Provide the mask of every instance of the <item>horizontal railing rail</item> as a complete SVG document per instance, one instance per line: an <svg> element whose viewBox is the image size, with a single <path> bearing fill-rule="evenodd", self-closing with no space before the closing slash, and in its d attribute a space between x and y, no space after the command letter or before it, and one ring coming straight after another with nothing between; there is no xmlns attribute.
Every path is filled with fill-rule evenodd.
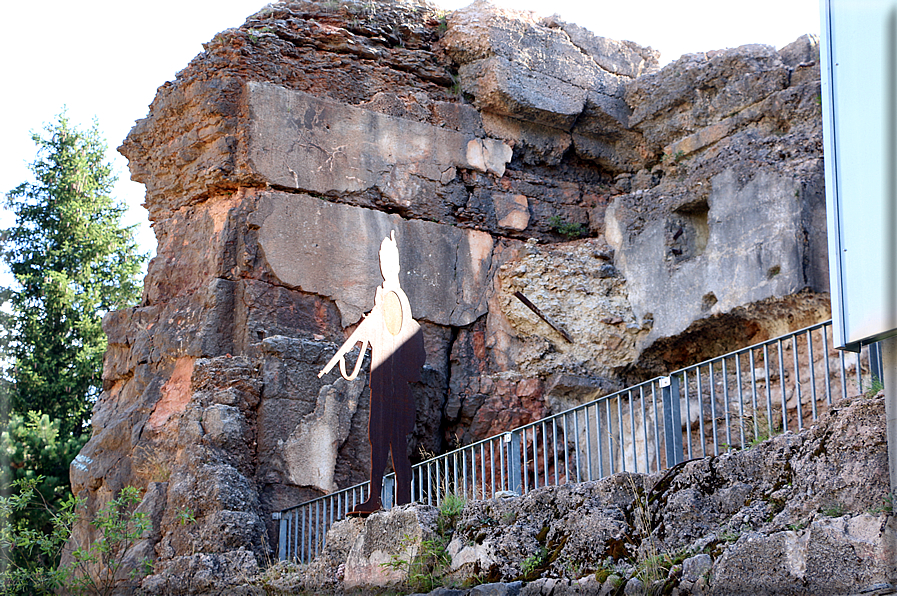
<svg viewBox="0 0 897 596"><path fill-rule="evenodd" d="M748 447L776 433L800 429L831 405L833 394L845 399L863 392L862 355L832 350L830 320L658 377L413 465L412 500L438 506L448 493L470 500L487 499L503 493L523 494L543 486L595 480L622 471L650 473L671 467L682 461ZM308 562L322 550L327 529L368 497L368 481L309 501L274 514L280 521L279 558ZM382 496L383 508L391 508L395 495L394 474L385 476ZM867 355L867 373L876 369L880 380L880 357L875 346L862 349Z"/></svg>

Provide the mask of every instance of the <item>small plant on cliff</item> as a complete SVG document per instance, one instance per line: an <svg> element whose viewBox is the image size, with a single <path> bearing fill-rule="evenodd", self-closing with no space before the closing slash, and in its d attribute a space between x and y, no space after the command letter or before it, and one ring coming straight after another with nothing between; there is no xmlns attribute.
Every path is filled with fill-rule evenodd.
<svg viewBox="0 0 897 596"><path fill-rule="evenodd" d="M95 540L85 547L74 550L71 555L75 582L83 586L92 593L97 593L104 596L112 593L116 583L116 577L124 566L126 555L130 547L140 540L149 528L151 523L146 513L135 510L141 499L139 490L131 485L122 489L117 497L109 501L103 508L99 510L90 522L98 536ZM130 570L131 579L145 576L152 571L151 563L145 558L137 568Z"/></svg>
<svg viewBox="0 0 897 596"><path fill-rule="evenodd" d="M461 83L460 77L456 75L451 75L452 81L452 85L450 89L451 94L456 97L463 97L463 89Z"/></svg>
<svg viewBox="0 0 897 596"><path fill-rule="evenodd" d="M194 512L191 508L185 507L184 509L178 510L176 514L176 518L179 524L183 526L194 523L196 521Z"/></svg>
<svg viewBox="0 0 897 596"><path fill-rule="evenodd" d="M636 569L636 575L647 587L662 579L665 579L669 570L672 565L670 556L659 549L652 535L653 531L648 496L636 486L632 474L627 477L633 498L633 524L640 540L639 556L634 562Z"/></svg>
<svg viewBox="0 0 897 596"><path fill-rule="evenodd" d="M828 517L835 518L843 516L846 512L846 509L842 503L836 501L828 504L821 509L822 514Z"/></svg>
<svg viewBox="0 0 897 596"><path fill-rule="evenodd" d="M552 216L549 220L552 229L558 233L570 239L575 239L584 236L587 232L587 227L582 224L576 223L568 222L559 216Z"/></svg>
<svg viewBox="0 0 897 596"><path fill-rule="evenodd" d="M466 504L465 499L452 493L447 493L444 497L439 509L439 519L441 524L445 526L441 531L447 531L455 526L455 523L462 512Z"/></svg>
<svg viewBox="0 0 897 596"><path fill-rule="evenodd" d="M882 513L889 513L889 514L894 512L894 504L895 500L894 493L890 493L885 496L883 500L883 504L877 507L870 509L869 513L873 515L878 515Z"/></svg>
<svg viewBox="0 0 897 596"><path fill-rule="evenodd" d="M672 162L673 164L677 164L684 159L686 153L682 150L678 150L674 153L664 153L661 158L661 163L667 163Z"/></svg>
<svg viewBox="0 0 897 596"><path fill-rule="evenodd" d="M524 578L530 581L535 578L537 570L544 565L549 556L549 551L544 547L540 547L538 552L524 560L521 566L521 573Z"/></svg>
<svg viewBox="0 0 897 596"><path fill-rule="evenodd" d="M442 584L442 579L450 563L450 559L446 551L447 541L438 535L434 538L421 540L416 554L409 559L399 554L393 554L390 561L380 565L405 573L407 586L415 591L429 592ZM404 552L414 545L415 539L407 535L400 541Z"/></svg>
<svg viewBox="0 0 897 596"><path fill-rule="evenodd" d="M454 531L455 525L466 503L465 499L447 491L440 505L435 536L421 540L416 555L409 560L398 554L392 555L390 561L381 565L405 573L408 587L418 592L429 592L442 585L451 561L446 549ZM414 544L414 538L406 536L402 539L403 551Z"/></svg>
<svg viewBox="0 0 897 596"><path fill-rule="evenodd" d="M741 536L742 532L731 528L728 528L720 533L719 537L720 541L728 543L736 542Z"/></svg>
<svg viewBox="0 0 897 596"><path fill-rule="evenodd" d="M774 421L770 420L766 412L760 410L756 410L753 415L745 415L746 427L751 435L747 447L754 447L773 436L779 434L780 430Z"/></svg>
<svg viewBox="0 0 897 596"><path fill-rule="evenodd" d="M139 476L145 479L149 482L166 482L170 479L171 473L171 468L167 459L161 450L154 450L147 446L141 446L136 453L136 460L132 465L132 470Z"/></svg>
<svg viewBox="0 0 897 596"><path fill-rule="evenodd" d="M873 375L871 383L869 389L865 393L865 397L870 398L877 396L879 392L880 392L884 389L884 385L878 377Z"/></svg>

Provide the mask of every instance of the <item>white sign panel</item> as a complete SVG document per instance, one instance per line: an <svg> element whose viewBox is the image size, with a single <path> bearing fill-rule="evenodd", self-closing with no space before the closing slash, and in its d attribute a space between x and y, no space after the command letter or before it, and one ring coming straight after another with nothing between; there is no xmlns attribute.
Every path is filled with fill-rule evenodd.
<svg viewBox="0 0 897 596"><path fill-rule="evenodd" d="M831 290L836 347L856 351L862 345L897 334L897 0L822 0L822 93L825 166Z"/></svg>

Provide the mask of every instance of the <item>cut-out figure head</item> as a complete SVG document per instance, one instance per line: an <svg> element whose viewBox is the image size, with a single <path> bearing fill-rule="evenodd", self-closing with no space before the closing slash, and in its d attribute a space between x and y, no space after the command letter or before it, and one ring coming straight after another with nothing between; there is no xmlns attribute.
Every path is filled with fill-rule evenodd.
<svg viewBox="0 0 897 596"><path fill-rule="evenodd" d="M384 279L383 288L394 288L399 287L399 275L400 271L399 258L399 254L395 237L395 231L392 231L390 237L386 237L382 242L379 252L379 256L381 273Z"/></svg>

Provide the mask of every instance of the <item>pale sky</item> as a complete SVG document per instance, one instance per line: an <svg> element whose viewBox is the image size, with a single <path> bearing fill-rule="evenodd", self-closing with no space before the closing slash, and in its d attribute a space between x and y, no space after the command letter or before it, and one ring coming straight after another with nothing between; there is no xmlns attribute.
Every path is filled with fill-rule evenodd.
<svg viewBox="0 0 897 596"><path fill-rule="evenodd" d="M268 3L262 0L157 0L141 3L118 0L47 0L37 3L18 1L4 3L3 14L5 25L0 41L4 87L0 125L0 194L4 194L29 178L28 164L36 155L30 132L40 130L66 106L70 119L86 128L95 116L110 148L108 155L119 177L115 195L129 205L127 224L140 224L138 239L145 252L155 252L155 240L143 208L144 186L130 181L126 160L115 151L137 119L145 117L158 87L175 77L218 31L241 25L246 18ZM512 8L530 10L546 16L555 13L602 36L633 41L660 50L662 65L686 53L706 51L752 43L766 43L780 48L805 33L819 33L819 0L754 0L746 2L711 0L633 0L629 2L592 0L515 1L499 0L494 3ZM437 4L449 10L468 5L469 0L446 0ZM0 227L11 226L11 219L0 212Z"/></svg>

